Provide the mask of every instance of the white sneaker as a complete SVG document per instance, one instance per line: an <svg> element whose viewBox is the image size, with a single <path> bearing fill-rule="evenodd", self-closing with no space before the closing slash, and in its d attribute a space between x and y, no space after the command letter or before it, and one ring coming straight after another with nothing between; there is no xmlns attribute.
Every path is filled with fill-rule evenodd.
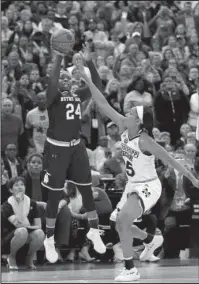
<svg viewBox="0 0 199 284"><path fill-rule="evenodd" d="M113 246L114 258L114 262L122 262L124 259L123 253L121 248L121 244L119 243L118 243Z"/></svg>
<svg viewBox="0 0 199 284"><path fill-rule="evenodd" d="M45 252L46 254L46 258L50 263L54 263L57 262L58 258L58 254L55 248L54 241L54 236L53 236L49 238L46 237L44 241Z"/></svg>
<svg viewBox="0 0 199 284"><path fill-rule="evenodd" d="M120 282L129 282L136 281L140 279L140 275L136 268L135 267L130 270L124 269L121 273L121 274L116 277L115 280L115 281Z"/></svg>
<svg viewBox="0 0 199 284"><path fill-rule="evenodd" d="M101 254L104 254L106 251L106 247L103 242L101 238L100 233L98 229L90 228L89 232L87 234L87 238L92 241L92 242L94 246L95 251Z"/></svg>
<svg viewBox="0 0 199 284"><path fill-rule="evenodd" d="M143 252L141 253L140 257L140 261L149 261L154 253L155 250L162 245L164 239L163 238L161 235L155 235L152 241L149 243L148 244L144 243L145 248Z"/></svg>
<svg viewBox="0 0 199 284"><path fill-rule="evenodd" d="M155 256L156 255L152 254L151 257L150 256L147 260L146 258L143 260L144 259L140 259L140 261L146 261L151 262L156 262L160 260L160 258Z"/></svg>

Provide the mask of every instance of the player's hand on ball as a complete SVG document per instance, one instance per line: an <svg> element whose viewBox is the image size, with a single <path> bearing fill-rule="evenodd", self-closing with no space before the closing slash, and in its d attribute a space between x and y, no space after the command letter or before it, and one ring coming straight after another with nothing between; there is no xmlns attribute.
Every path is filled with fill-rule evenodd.
<svg viewBox="0 0 199 284"><path fill-rule="evenodd" d="M50 40L51 46L53 50L56 54L61 56L68 55L72 50L74 46L75 42L75 38L73 33L69 30L62 28L61 29L57 29L52 35Z"/></svg>

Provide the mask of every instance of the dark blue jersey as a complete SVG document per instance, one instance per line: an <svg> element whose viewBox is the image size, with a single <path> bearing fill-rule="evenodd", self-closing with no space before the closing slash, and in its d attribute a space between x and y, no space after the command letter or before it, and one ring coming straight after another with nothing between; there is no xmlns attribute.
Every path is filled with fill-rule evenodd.
<svg viewBox="0 0 199 284"><path fill-rule="evenodd" d="M48 108L49 123L49 127L47 133L47 137L59 141L69 142L74 139L78 139L80 137L81 121L81 101L78 96L74 94L70 94L64 95L59 92L56 98L53 102Z"/></svg>

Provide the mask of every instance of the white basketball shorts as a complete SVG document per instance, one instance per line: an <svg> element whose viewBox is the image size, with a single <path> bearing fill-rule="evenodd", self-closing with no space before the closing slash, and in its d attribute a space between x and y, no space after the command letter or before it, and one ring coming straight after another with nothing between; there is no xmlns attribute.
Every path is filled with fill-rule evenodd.
<svg viewBox="0 0 199 284"><path fill-rule="evenodd" d="M121 210L127 200L129 195L134 192L137 193L140 199L140 203L143 209L143 214L151 209L157 202L161 195L162 190L162 186L160 181L158 178L151 181L144 183L136 183L128 182L126 185L125 189L119 202L116 207L116 208L111 215L111 220L115 222L118 210L117 209Z"/></svg>

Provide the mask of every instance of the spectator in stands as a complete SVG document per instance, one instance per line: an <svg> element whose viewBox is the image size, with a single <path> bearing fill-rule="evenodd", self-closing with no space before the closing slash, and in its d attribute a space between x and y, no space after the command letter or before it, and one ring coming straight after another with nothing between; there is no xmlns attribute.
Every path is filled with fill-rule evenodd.
<svg viewBox="0 0 199 284"><path fill-rule="evenodd" d="M110 200L106 192L101 188L100 187L100 176L98 175L92 175L92 187L93 195L96 207L97 212L99 216L99 224L102 225L107 225L109 222L109 218L112 211L112 205Z"/></svg>
<svg viewBox="0 0 199 284"><path fill-rule="evenodd" d="M177 46L174 50L174 53L177 60L179 64L186 63L190 55L189 47L186 45L186 41L184 36L182 35L178 35L176 36L177 40Z"/></svg>
<svg viewBox="0 0 199 284"><path fill-rule="evenodd" d="M2 100L2 110L1 129L1 151L4 152L5 150L6 145L11 144L15 144L17 147L20 136L23 132L23 127L21 119L17 116L12 113L13 111L13 104L12 100L6 98Z"/></svg>
<svg viewBox="0 0 199 284"><path fill-rule="evenodd" d="M22 160L18 157L17 156L17 146L14 144L8 144L7 146L6 144L5 152L4 165L9 177L9 179L13 177L16 177L21 175L23 171L23 164Z"/></svg>
<svg viewBox="0 0 199 284"><path fill-rule="evenodd" d="M67 69L70 74L71 75L72 75L72 71L76 68L75 66L75 62L78 61L82 61L82 58L80 54L76 53L73 55L72 63L74 64L72 66L67 68ZM85 67L85 71L87 75L91 77L90 71L88 67L85 66L84 69Z"/></svg>
<svg viewBox="0 0 199 284"><path fill-rule="evenodd" d="M66 8L67 10L66 4L67 6L66 2L62 1L59 1L56 7L55 22L59 23L63 26L62 27L67 29L68 27L68 20L66 14Z"/></svg>
<svg viewBox="0 0 199 284"><path fill-rule="evenodd" d="M187 142L187 136L190 131L191 133L191 126L190 128L189 124L185 124L187 123L183 124L182 124L180 128L180 132L181 136L179 140L176 142L175 149L184 149L184 147Z"/></svg>
<svg viewBox="0 0 199 284"><path fill-rule="evenodd" d="M193 169L194 165L195 158L197 150L196 146L192 144L187 144L184 146L185 160L186 164L188 165L190 170Z"/></svg>
<svg viewBox="0 0 199 284"><path fill-rule="evenodd" d="M193 132L189 132L187 135L187 144L194 144L192 145L196 146L196 135L195 134L197 133Z"/></svg>
<svg viewBox="0 0 199 284"><path fill-rule="evenodd" d="M189 202L192 208L192 218L190 226L190 235L191 239L190 250L190 257L197 257L199 253L199 243L198 224L198 218L199 214L198 209L199 191L192 185L190 184L189 180L185 177L183 177L183 187L184 189ZM194 167L193 172L194 176L198 178L199 176L199 157L196 157L194 164Z"/></svg>
<svg viewBox="0 0 199 284"><path fill-rule="evenodd" d="M46 135L49 124L48 115L46 107L46 93L44 92L39 92L36 97L37 101L37 107L31 110L27 113L26 122L25 128L26 128L29 138L29 145L32 149L31 150L39 153L43 153L44 149L44 144L46 139Z"/></svg>
<svg viewBox="0 0 199 284"><path fill-rule="evenodd" d="M182 11L181 13L177 14L176 20L177 24L182 24L184 27L185 32L187 37L189 37L193 31L194 30L198 29L198 17L194 15L194 11L192 9L192 1L186 1L181 4L183 4Z"/></svg>
<svg viewBox="0 0 199 284"><path fill-rule="evenodd" d="M16 261L16 255L20 248L24 246L27 242L29 246L28 251L26 257L26 262L27 268L32 269L36 269L33 262L34 255L37 250L39 250L43 243L45 237L44 233L41 228L41 219L39 215L36 201L29 198L25 193L26 189L24 181L22 177L15 177L10 179L8 183L8 187L12 194L5 203L2 204L1 213L3 217L4 223L4 231L2 232L3 238L3 249L7 247L9 248L10 252L8 259L9 270L19 270Z"/></svg>
<svg viewBox="0 0 199 284"><path fill-rule="evenodd" d="M30 78L30 88L37 94L43 91L44 91L43 86L42 87L39 71L40 70L36 67L37 68L34 68L31 70L29 80Z"/></svg>
<svg viewBox="0 0 199 284"><path fill-rule="evenodd" d="M115 146L117 142L121 140L120 137L119 133L119 129L117 125L113 122L109 122L106 126L106 130L108 139L108 148L111 150L112 154L115 150Z"/></svg>
<svg viewBox="0 0 199 284"><path fill-rule="evenodd" d="M27 170L22 175L25 181L27 190L27 195L32 199L37 200L39 209L41 213L42 221L43 228L45 228L45 213L47 197L47 189L41 186L41 173L43 161L43 156L38 153L33 153L28 156L26 162L26 166ZM59 211L57 220L56 224L55 239L57 246L68 245L69 241L69 237L68 224L70 224L70 214L68 207L66 206L67 202L65 193L63 191L63 197L59 205Z"/></svg>
<svg viewBox="0 0 199 284"><path fill-rule="evenodd" d="M20 77L19 80L20 81L17 81L13 88L12 95L13 99L21 106L22 110L22 115L23 125L25 125L26 115L29 110L31 110L36 102L35 92L29 88L29 77L27 73L26 72L22 72Z"/></svg>
<svg viewBox="0 0 199 284"><path fill-rule="evenodd" d="M115 190L122 191L124 190L127 180L127 178L126 174L122 173L118 174L115 176Z"/></svg>
<svg viewBox="0 0 199 284"><path fill-rule="evenodd" d="M115 30L112 30L110 36L111 36L111 40L114 45L114 49L113 54L115 58L117 57L124 52L125 48L125 44L120 41L117 33Z"/></svg>
<svg viewBox="0 0 199 284"><path fill-rule="evenodd" d="M95 41L99 41L103 42L108 40L108 38L105 32L103 31L99 31L97 28L97 24L95 19L94 18L89 20L88 31L87 31L84 33L86 37L86 40L91 39L89 38L93 39L94 43Z"/></svg>
<svg viewBox="0 0 199 284"><path fill-rule="evenodd" d="M190 110L189 114L188 123L191 127L194 132L196 130L197 120L197 116L199 112L199 94L197 93L193 93L190 98Z"/></svg>
<svg viewBox="0 0 199 284"><path fill-rule="evenodd" d="M199 200L199 193L194 186L190 184L189 180L185 177L183 177L183 183L184 189L186 193L187 197L191 199L191 203L192 205L192 200ZM193 171L191 172L193 172L195 177L199 177L199 157L198 157L195 159Z"/></svg>
<svg viewBox="0 0 199 284"><path fill-rule="evenodd" d="M8 74L16 80L19 80L21 75L21 68L22 70L21 66L19 55L17 51L11 51L8 55L9 68L9 72Z"/></svg>
<svg viewBox="0 0 199 284"><path fill-rule="evenodd" d="M179 88L177 84L170 77L166 77L161 85L161 89L156 95L154 99L154 107L156 118L156 124L160 131L168 131L171 135L171 143L173 146L180 137L180 127L182 124L187 122L188 115L189 109L189 102L186 95ZM175 95L175 100L173 99ZM167 114L165 117L165 112Z"/></svg>
<svg viewBox="0 0 199 284"><path fill-rule="evenodd" d="M160 141L160 135L161 133L159 129L155 127L154 127L152 131L154 139L157 141Z"/></svg>
<svg viewBox="0 0 199 284"><path fill-rule="evenodd" d="M8 23L9 29L13 31L16 23L16 13L15 15L13 10L12 12L12 10L8 8L5 14L8 20Z"/></svg>
<svg viewBox="0 0 199 284"><path fill-rule="evenodd" d="M43 162L43 157L41 154L37 153L32 153L27 157L26 164L26 169L22 175L25 180L27 189L26 188L26 193L29 197L30 198L39 201L44 201L45 199L45 192L40 183L41 178L41 174Z"/></svg>
<svg viewBox="0 0 199 284"><path fill-rule="evenodd" d="M111 174L114 178L117 174L124 173L125 171L125 164L123 159L122 154L121 142L117 142L115 145L114 149L114 156L110 159L107 161L105 161L102 172L106 174Z"/></svg>
<svg viewBox="0 0 199 284"><path fill-rule="evenodd" d="M179 229L177 232L174 228L178 227L181 225L189 225L190 223L191 212L190 208L186 203L187 197L185 192L183 188L183 176L179 175L179 173L169 167L165 173L165 178L167 179L163 181L164 187L166 190L172 188L173 193L172 194L172 198L170 198L171 204L166 218L164 222L165 224L165 232L164 236L165 240L164 245L165 258L170 257L179 257L180 250L183 250L188 247L189 243L186 239L186 235L184 238L174 238L175 234L179 233ZM176 159L181 159L179 155L176 155Z"/></svg>
<svg viewBox="0 0 199 284"><path fill-rule="evenodd" d="M188 79L187 81L187 85L189 89L189 92L190 96L195 93L197 92L198 83L199 79L199 71L197 66L191 66L189 69Z"/></svg>
<svg viewBox="0 0 199 284"><path fill-rule="evenodd" d="M1 40L4 41L8 41L10 37L13 32L13 31L10 30L8 24L9 24L8 19L6 16L3 16L1 19Z"/></svg>
<svg viewBox="0 0 199 284"><path fill-rule="evenodd" d="M80 194L78 190L74 184L68 182L67 187L67 194L69 198L69 201L68 206L70 210L72 218L71 223L71 240L73 248L71 248L67 258L70 262L74 262L75 258L75 245L77 241L78 228L80 227L80 220L82 221L81 223L86 231L84 234L83 238L81 251L79 253L79 258L88 262L92 261L94 259L89 255L90 241L86 238L86 234L88 230L88 224L87 217L86 213L81 213L82 205L82 199Z"/></svg>
<svg viewBox="0 0 199 284"><path fill-rule="evenodd" d="M122 109L121 108L120 101L121 97L119 85L119 81L117 79L113 78L108 83L106 87L105 92L104 94L107 100L112 107L117 111L121 113Z"/></svg>
<svg viewBox="0 0 199 284"><path fill-rule="evenodd" d="M143 77L139 76L135 77L131 83L128 88L128 92L124 100L124 113L127 114L130 110L132 107L140 105L148 106L152 106L152 95L149 93L145 91L148 87L148 83Z"/></svg>
<svg viewBox="0 0 199 284"><path fill-rule="evenodd" d="M164 142L165 147L166 145L170 145L171 143L171 137L169 132L161 132L160 135L160 141Z"/></svg>
<svg viewBox="0 0 199 284"><path fill-rule="evenodd" d="M93 151L93 159L95 167L96 170L100 172L103 166L105 161L106 161L105 150L107 149L108 145L108 138L105 136L101 136L99 139L97 148Z"/></svg>
<svg viewBox="0 0 199 284"><path fill-rule="evenodd" d="M10 193L7 187L7 183L9 179L8 173L6 169L5 168L3 159L1 159L1 204L5 202L8 198L10 195Z"/></svg>

